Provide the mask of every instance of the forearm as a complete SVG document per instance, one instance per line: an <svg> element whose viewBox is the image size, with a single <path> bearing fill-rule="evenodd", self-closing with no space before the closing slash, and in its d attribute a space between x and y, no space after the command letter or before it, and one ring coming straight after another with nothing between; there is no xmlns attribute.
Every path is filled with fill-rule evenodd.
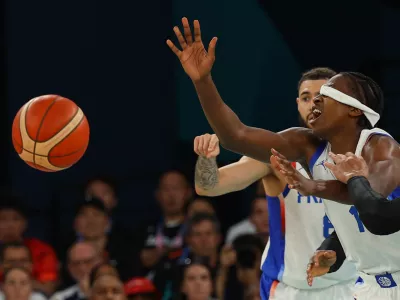
<svg viewBox="0 0 400 300"><path fill-rule="evenodd" d="M312 195L326 200L330 200L336 202L349 205L353 205L353 200L349 196L347 185L339 181L335 180L327 180L329 181L321 180L315 180L315 187L313 190Z"/></svg>
<svg viewBox="0 0 400 300"><path fill-rule="evenodd" d="M335 231L329 236L329 237L325 239L321 245L317 250L331 250L336 252L336 262L330 268L329 273L332 273L337 271L342 265L346 257L344 250L339 240Z"/></svg>
<svg viewBox="0 0 400 300"><path fill-rule="evenodd" d="M237 116L223 101L210 75L209 77L200 81L194 83L199 99L205 114L210 125L218 137L220 141L225 147L229 149L233 147L237 144L240 133L243 129L244 125Z"/></svg>
<svg viewBox="0 0 400 300"><path fill-rule="evenodd" d="M197 194L207 196L214 196L217 194L216 187L219 181L219 172L217 163L215 158L208 158L201 156L199 156L196 163L195 172L195 186Z"/></svg>
<svg viewBox="0 0 400 300"><path fill-rule="evenodd" d="M392 217L400 217L400 198L398 198L391 200L386 199L386 198L372 189L370 183L365 177L357 176L350 179L347 184L348 185L349 195L352 200L359 213L367 213L389 218Z"/></svg>

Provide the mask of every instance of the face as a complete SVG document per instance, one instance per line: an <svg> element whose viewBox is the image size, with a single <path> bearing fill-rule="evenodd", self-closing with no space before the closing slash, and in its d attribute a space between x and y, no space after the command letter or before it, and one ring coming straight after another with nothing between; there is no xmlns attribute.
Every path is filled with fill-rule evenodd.
<svg viewBox="0 0 400 300"><path fill-rule="evenodd" d="M20 240L26 228L26 220L21 214L14 210L10 209L4 209L0 211L0 240L3 242L10 242Z"/></svg>
<svg viewBox="0 0 400 300"><path fill-rule="evenodd" d="M95 280L91 293L91 300L126 300L125 296L122 282L118 278L114 276L108 275L104 275Z"/></svg>
<svg viewBox="0 0 400 300"><path fill-rule="evenodd" d="M143 294L144 295L134 295L128 296L128 300L152 300L156 299L155 296L151 295L147 295Z"/></svg>
<svg viewBox="0 0 400 300"><path fill-rule="evenodd" d="M108 210L112 210L117 204L117 200L115 194L115 193L112 187L106 183L100 180L96 180L92 182L91 182L87 189L87 194L91 196L95 197L99 199L103 202L105 206Z"/></svg>
<svg viewBox="0 0 400 300"><path fill-rule="evenodd" d="M267 204L265 198L258 198L254 200L252 207L251 220L252 222L255 226L258 233L268 233L269 231L269 217Z"/></svg>
<svg viewBox="0 0 400 300"><path fill-rule="evenodd" d="M190 265L185 271L182 289L182 292L186 295L188 299L193 300L208 300L212 293L212 282L210 274L207 268L203 266L199 265Z"/></svg>
<svg viewBox="0 0 400 300"><path fill-rule="evenodd" d="M321 137L328 138L333 135L341 128L351 128L352 124L356 125L358 117L362 114L360 110L351 107L341 103L327 96L319 95L313 99L313 105L314 109L308 123L310 128L314 131L315 134ZM343 75L339 74L331 78L326 84L350 96L355 96L348 85L347 79Z"/></svg>
<svg viewBox="0 0 400 300"><path fill-rule="evenodd" d="M215 214L215 211L212 205L206 201L200 198L195 200L190 204L190 205L188 209L188 216L189 218L195 214L198 213L202 213Z"/></svg>
<svg viewBox="0 0 400 300"><path fill-rule="evenodd" d="M191 249L195 255L202 256L209 256L213 255L217 251L220 241L220 235L216 231L214 224L211 221L205 220L193 226L190 234L188 237L188 243Z"/></svg>
<svg viewBox="0 0 400 300"><path fill-rule="evenodd" d="M32 272L32 262L29 251L26 247L9 247L5 250L4 254L3 267L4 271L13 267L20 267Z"/></svg>
<svg viewBox="0 0 400 300"><path fill-rule="evenodd" d="M109 222L108 216L103 212L96 208L90 206L86 206L81 209L77 216L75 220L75 227L76 231L80 234L86 239L91 240L99 238L103 236L108 228Z"/></svg>
<svg viewBox="0 0 400 300"><path fill-rule="evenodd" d="M314 104L313 99L319 95L321 86L327 83L328 79L322 79L318 80L307 80L302 82L299 88L299 94L297 100L298 110L303 123L309 128L308 121L312 116L312 108Z"/></svg>
<svg viewBox="0 0 400 300"><path fill-rule="evenodd" d="M68 260L68 268L71 275L75 280L76 282L80 282L83 280L87 279L91 271L95 266L101 262L101 256L97 253L92 245L88 243L78 243L70 250Z"/></svg>
<svg viewBox="0 0 400 300"><path fill-rule="evenodd" d="M32 291L32 285L31 280L28 274L22 270L14 269L8 273L4 281L3 289L6 299L11 300L27 300L30 298Z"/></svg>
<svg viewBox="0 0 400 300"><path fill-rule="evenodd" d="M183 213L184 207L187 201L191 195L191 191L187 183L185 178L180 174L176 172L171 172L166 174L165 174L161 180L157 193L157 197L161 207L165 215L175 215Z"/></svg>

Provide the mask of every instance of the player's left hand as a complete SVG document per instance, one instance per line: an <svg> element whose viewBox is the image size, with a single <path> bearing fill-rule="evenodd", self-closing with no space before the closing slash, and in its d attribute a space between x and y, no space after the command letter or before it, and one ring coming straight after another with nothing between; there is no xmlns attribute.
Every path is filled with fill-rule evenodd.
<svg viewBox="0 0 400 300"><path fill-rule="evenodd" d="M293 166L291 162L286 159L287 158L274 149L272 149L271 164L275 170L281 173L288 184L289 189L296 189L301 195L306 196L313 195L318 189L318 182L312 180L305 177Z"/></svg>
<svg viewBox="0 0 400 300"><path fill-rule="evenodd" d="M310 287L311 285L312 287L313 278L316 277L322 276L329 272L330 267L336 262L336 252L331 250L319 250L314 253L314 254L310 260L310 263L308 264L306 274L307 272L307 281Z"/></svg>
<svg viewBox="0 0 400 300"><path fill-rule="evenodd" d="M361 156L357 156L351 152L347 152L345 155L341 154L335 154L331 152L329 155L331 157L335 164L330 163L326 161L324 164L326 168L330 169L334 176L341 182L346 183L351 178L357 176L363 176L367 178L369 174L369 169L367 164Z"/></svg>

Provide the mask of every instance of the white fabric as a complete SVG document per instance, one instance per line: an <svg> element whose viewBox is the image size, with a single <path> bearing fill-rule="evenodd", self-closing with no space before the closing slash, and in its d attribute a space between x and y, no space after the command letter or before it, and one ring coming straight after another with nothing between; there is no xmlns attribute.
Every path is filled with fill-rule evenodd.
<svg viewBox="0 0 400 300"><path fill-rule="evenodd" d="M325 85L322 85L320 89L320 94L330 97L335 100L339 102L361 110L365 116L369 121L373 127L374 127L379 120L380 119L380 115L376 112L370 108L363 104L358 100L333 88Z"/></svg>
<svg viewBox="0 0 400 300"><path fill-rule="evenodd" d="M351 281L339 283L329 287L321 289L305 290L297 289L284 284L285 283L278 283L275 290L271 292L269 300L354 300L353 296L354 292L355 282L354 280Z"/></svg>
<svg viewBox="0 0 400 300"><path fill-rule="evenodd" d="M399 249L400 241L400 232L387 235L375 235L368 231L362 223L354 206L345 205L332 201L324 200L325 210L334 227L345 252L347 259L355 263L358 271L369 274L382 274L386 272L393 273L400 272L400 253ZM336 179L330 170L323 165L326 161L334 163L328 154L331 150L329 142L324 150L313 166L313 176L315 180L334 180ZM375 134L391 136L381 129L375 128L371 130L362 130L358 144L356 148L355 155L361 155L363 149L370 136Z"/></svg>
<svg viewBox="0 0 400 300"><path fill-rule="evenodd" d="M361 274L360 276L364 282L356 284L355 289L354 299L359 300L396 300L400 299L400 289L398 285L400 284L400 272L396 272L398 273L390 274L398 286L390 288L383 288L378 284L376 279L374 275Z"/></svg>
<svg viewBox="0 0 400 300"><path fill-rule="evenodd" d="M72 286L63 290L57 292L49 299L52 300L64 300L70 298L75 294L76 294L77 298L81 299L85 299L86 298L82 291L81 290L78 284L76 284Z"/></svg>
<svg viewBox="0 0 400 300"><path fill-rule="evenodd" d="M226 240L226 244L232 244L235 239L239 236L245 234L252 234L256 233L256 229L254 225L249 219L245 219L231 226L228 230Z"/></svg>

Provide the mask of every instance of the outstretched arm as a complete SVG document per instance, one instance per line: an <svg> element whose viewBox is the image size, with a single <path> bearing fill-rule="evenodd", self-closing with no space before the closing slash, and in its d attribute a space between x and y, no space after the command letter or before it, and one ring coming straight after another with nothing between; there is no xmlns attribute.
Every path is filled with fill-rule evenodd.
<svg viewBox="0 0 400 300"><path fill-rule="evenodd" d="M397 143L392 139L386 136L374 135L365 147L362 154L370 170L368 178L372 188L378 193L386 197L400 184L400 149ZM293 169L288 160L281 154L275 152L275 156L281 166L281 173L284 174L289 184L293 188L298 189L304 194L311 194L326 199L349 205L354 205L354 200L349 196L348 189L346 184L337 180L323 181L325 180L311 180L307 179ZM344 159L342 155L329 154L337 165ZM325 166L334 172L336 166L325 162ZM340 177L336 177L340 180Z"/></svg>
<svg viewBox="0 0 400 300"><path fill-rule="evenodd" d="M200 25L196 19L194 22L194 37L193 35L188 20L184 17L182 21L184 32L184 37L178 27L174 27L174 31L178 39L181 49L180 51L169 39L167 44L179 59L185 71L191 79L195 87L205 114L209 123L219 138L222 145L229 150L268 163L271 149L274 148L281 152L291 160L298 160L314 152L314 145L312 141L316 140L309 129L301 128L294 128L278 133L248 126L242 123L238 117L223 101L211 77L211 70L215 60L215 51L217 39L213 38L209 45L208 51L205 49L201 38Z"/></svg>
<svg viewBox="0 0 400 300"><path fill-rule="evenodd" d="M199 156L196 164L195 175L195 186L197 194L207 196L217 196L233 192L242 190L249 186L253 183L262 178L270 173L270 167L265 163L246 157L242 157L238 162L219 168L217 167L216 158L208 158Z"/></svg>
<svg viewBox="0 0 400 300"><path fill-rule="evenodd" d="M216 196L244 189L259 179L267 175L272 171L269 165L247 157L243 157L237 162L218 169L216 158L220 152L218 137L216 135L204 134L205 135L197 136L194 140L194 150L198 157L195 170L195 186L197 194L207 196Z"/></svg>

